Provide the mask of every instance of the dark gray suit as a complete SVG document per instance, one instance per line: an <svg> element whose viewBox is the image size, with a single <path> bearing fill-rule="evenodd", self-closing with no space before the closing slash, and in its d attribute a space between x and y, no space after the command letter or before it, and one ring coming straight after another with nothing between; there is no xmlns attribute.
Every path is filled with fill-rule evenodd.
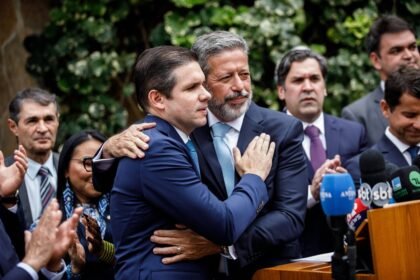
<svg viewBox="0 0 420 280"><path fill-rule="evenodd" d="M19 188L19 192L18 207L17 213L19 217L20 221L22 225L25 229L28 229L33 222L33 220L39 217L32 217L31 209L29 205L30 205L30 202L26 185L24 180ZM57 170L59 155L60 154L54 153L53 154L53 162L54 166ZM12 165L14 161L13 156L10 156L5 159L5 162L6 166Z"/></svg>
<svg viewBox="0 0 420 280"><path fill-rule="evenodd" d="M367 137L368 145L371 146L377 143L381 138L388 124L380 109L380 100L384 98L384 93L379 85L375 90L363 97L343 108L341 115L343 118L361 123L365 128L367 133Z"/></svg>

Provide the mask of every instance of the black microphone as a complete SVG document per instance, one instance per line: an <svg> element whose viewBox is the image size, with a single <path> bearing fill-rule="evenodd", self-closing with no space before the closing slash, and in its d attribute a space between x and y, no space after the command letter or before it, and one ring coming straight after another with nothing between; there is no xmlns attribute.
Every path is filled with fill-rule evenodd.
<svg viewBox="0 0 420 280"><path fill-rule="evenodd" d="M388 182L389 176L389 172L395 168L394 165L389 163L386 165L382 154L378 150L370 149L361 154L359 162L362 183L359 188L358 192L358 196L366 207L379 208L389 203L392 198L392 189Z"/></svg>
<svg viewBox="0 0 420 280"><path fill-rule="evenodd" d="M415 159L413 160L412 165L417 166L420 170L420 155L417 155Z"/></svg>
<svg viewBox="0 0 420 280"><path fill-rule="evenodd" d="M420 169L415 165L403 167L399 169L392 173L390 180L392 187L393 192L393 196L396 202L402 202L407 201L416 200L420 199Z"/></svg>

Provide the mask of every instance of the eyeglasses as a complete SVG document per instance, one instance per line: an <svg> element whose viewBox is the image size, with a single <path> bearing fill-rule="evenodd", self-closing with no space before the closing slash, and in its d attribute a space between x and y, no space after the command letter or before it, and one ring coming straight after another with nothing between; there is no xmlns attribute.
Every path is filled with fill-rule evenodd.
<svg viewBox="0 0 420 280"><path fill-rule="evenodd" d="M70 159L72 160L76 160L83 164L84 169L88 172L92 172L92 170L93 158L91 157L84 157L81 159L77 159L79 158Z"/></svg>

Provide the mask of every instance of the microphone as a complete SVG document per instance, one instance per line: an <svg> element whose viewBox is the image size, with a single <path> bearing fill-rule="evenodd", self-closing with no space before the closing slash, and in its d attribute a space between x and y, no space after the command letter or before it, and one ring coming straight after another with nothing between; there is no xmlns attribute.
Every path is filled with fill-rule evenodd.
<svg viewBox="0 0 420 280"><path fill-rule="evenodd" d="M390 163L386 164L382 154L378 150L370 149L361 154L359 162L361 177L361 184L358 191L358 196L366 207L380 208L389 203L392 198L392 189L388 182L388 175L391 170L395 169L395 165Z"/></svg>
<svg viewBox="0 0 420 280"><path fill-rule="evenodd" d="M348 225L351 230L356 231L364 220L367 218L367 210L369 210L369 207L368 207L364 204L360 198L356 198L354 204L354 206L352 212L348 215L347 216L347 221Z"/></svg>
<svg viewBox="0 0 420 280"><path fill-rule="evenodd" d="M413 160L412 165L417 166L420 170L420 155L417 155L415 159Z"/></svg>
<svg viewBox="0 0 420 280"><path fill-rule="evenodd" d="M351 255L352 260L349 260L344 248L344 237L348 229L346 215L352 212L356 193L352 177L347 173L342 174L328 174L324 175L321 185L320 192L320 199L322 208L327 217L327 221L334 235L334 252L331 258L332 268L332 278L336 280L343 280L354 279L354 268L355 248L353 245L354 250L352 250ZM354 236L354 232L348 233Z"/></svg>
<svg viewBox="0 0 420 280"><path fill-rule="evenodd" d="M403 167L399 169L392 173L390 180L392 186L393 196L396 202L401 202L415 200L420 199L420 169L415 165Z"/></svg>

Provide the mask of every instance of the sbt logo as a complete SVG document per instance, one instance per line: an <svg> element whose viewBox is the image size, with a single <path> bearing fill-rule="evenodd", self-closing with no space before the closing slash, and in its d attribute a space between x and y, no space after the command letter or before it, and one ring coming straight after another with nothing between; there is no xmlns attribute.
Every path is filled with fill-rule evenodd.
<svg viewBox="0 0 420 280"><path fill-rule="evenodd" d="M370 206L373 202L373 205L378 207L382 207L386 204L390 202L389 201L392 197L392 189L390 185L388 183L384 182L380 182L376 184L375 184L372 189L368 184L364 183L360 186L358 193L359 197L362 201L362 203L366 206Z"/></svg>

